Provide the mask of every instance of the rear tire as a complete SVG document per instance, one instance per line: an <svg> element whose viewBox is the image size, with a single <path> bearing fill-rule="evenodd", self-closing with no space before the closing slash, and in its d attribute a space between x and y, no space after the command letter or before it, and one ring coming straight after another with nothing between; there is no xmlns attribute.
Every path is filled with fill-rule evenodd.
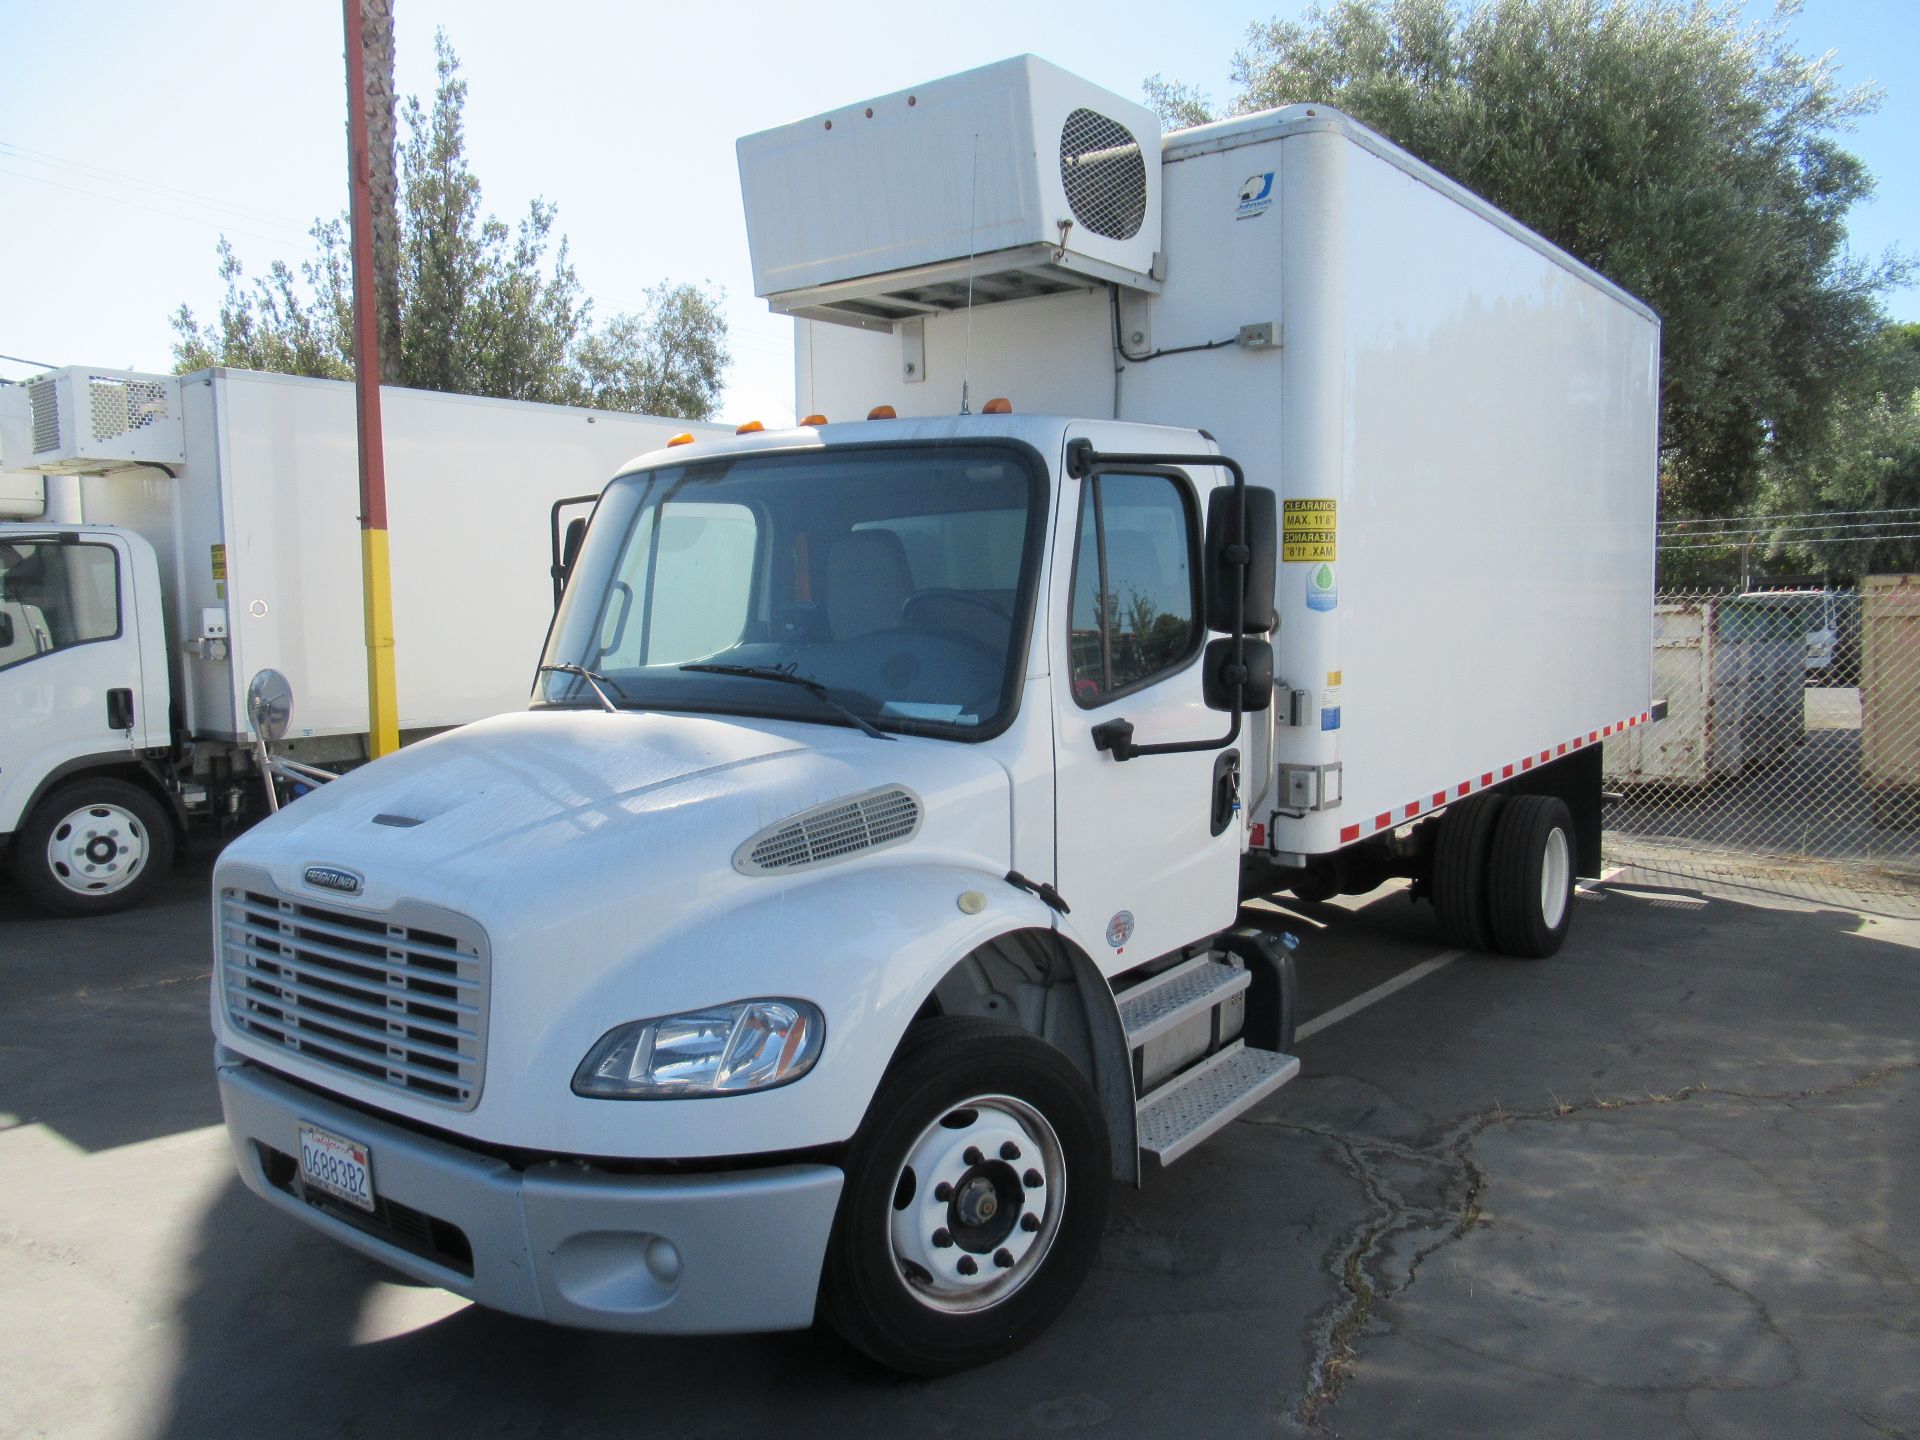
<svg viewBox="0 0 1920 1440"><path fill-rule="evenodd" d="M1097 1100L1085 1077L1060 1051L1015 1026L974 1017L938 1017L910 1029L849 1148L846 1181L829 1245L822 1290L827 1318L846 1340L885 1366L922 1377L952 1373L1009 1354L1042 1332L1065 1308L1094 1262L1107 1214L1111 1181L1110 1143Z"/></svg>
<svg viewBox="0 0 1920 1440"><path fill-rule="evenodd" d="M1577 853L1570 811L1563 801L1550 796L1524 795L1511 798L1497 820L1487 878L1489 914L1495 946L1504 953L1519 958L1544 958L1559 951L1571 920L1574 857Z"/></svg>
<svg viewBox="0 0 1920 1440"><path fill-rule="evenodd" d="M1492 950L1494 943L1488 892L1488 866L1496 825L1508 797L1491 791L1454 804L1441 819L1432 868L1433 901L1443 938L1456 948L1478 951Z"/></svg>
<svg viewBox="0 0 1920 1440"><path fill-rule="evenodd" d="M40 801L14 840L11 864L16 883L37 906L54 914L77 917L114 912L139 904L156 888L173 860L175 838L172 820L152 794L128 781L95 777L68 784Z"/></svg>

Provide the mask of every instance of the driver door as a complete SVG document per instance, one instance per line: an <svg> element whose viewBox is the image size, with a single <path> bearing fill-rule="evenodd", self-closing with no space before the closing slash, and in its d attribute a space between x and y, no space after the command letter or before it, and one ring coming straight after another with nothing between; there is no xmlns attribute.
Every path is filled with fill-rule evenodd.
<svg viewBox="0 0 1920 1440"><path fill-rule="evenodd" d="M1199 740L1225 733L1229 718L1203 704L1201 661L1207 634L1200 581L1206 480L1172 466L1097 471L1083 480L1064 477L1057 515L1049 644L1053 684L1056 784L1056 887L1072 909L1060 921L1105 973L1116 973L1232 925L1237 913L1242 826L1230 808L1222 825L1216 779L1239 758L1238 748L1140 756L1121 762L1096 747L1094 729L1109 720L1128 720L1138 743ZM1090 426L1075 430L1106 450L1133 449L1114 427Z"/></svg>

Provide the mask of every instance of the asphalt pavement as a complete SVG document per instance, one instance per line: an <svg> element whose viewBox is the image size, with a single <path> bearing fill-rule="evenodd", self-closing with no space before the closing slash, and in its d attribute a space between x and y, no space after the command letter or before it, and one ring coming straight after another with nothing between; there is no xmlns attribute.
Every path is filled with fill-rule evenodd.
<svg viewBox="0 0 1920 1440"><path fill-rule="evenodd" d="M1139 1191L1120 1191L1096 1272L1061 1322L1024 1353L969 1374L926 1383L882 1373L826 1332L670 1341L570 1332L487 1312L395 1276L269 1210L233 1178L210 1075L208 856L181 867L158 906L89 923L41 920L0 883L0 1436L584 1437L1028 1435L1920 1436L1920 922L1737 890L1689 891L1626 872L1579 900L1572 940L1554 960L1521 963L1445 951L1427 909L1395 889L1325 906L1249 906L1247 919L1300 933L1305 1031L1300 1079Z"/></svg>

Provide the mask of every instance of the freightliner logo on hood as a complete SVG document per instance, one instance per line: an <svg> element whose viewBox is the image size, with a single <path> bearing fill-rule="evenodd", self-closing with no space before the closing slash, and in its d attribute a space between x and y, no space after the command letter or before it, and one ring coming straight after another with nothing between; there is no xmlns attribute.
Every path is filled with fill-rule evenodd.
<svg viewBox="0 0 1920 1440"><path fill-rule="evenodd" d="M307 884L339 893L356 895L362 892L363 885L362 877L355 873L338 867L326 865L311 865L304 870L304 879Z"/></svg>

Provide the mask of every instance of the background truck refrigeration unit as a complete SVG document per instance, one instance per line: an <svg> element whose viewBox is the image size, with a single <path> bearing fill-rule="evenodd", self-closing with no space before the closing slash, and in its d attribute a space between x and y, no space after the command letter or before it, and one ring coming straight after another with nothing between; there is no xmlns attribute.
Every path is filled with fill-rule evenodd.
<svg viewBox="0 0 1920 1440"><path fill-rule="evenodd" d="M1286 864L1333 852L1647 722L1652 596L1659 325L1647 306L1442 175L1336 111L1303 105L1160 136L1156 117L1032 57L1022 57L740 140L738 147L758 293L796 317L796 409L841 421L888 403L902 416L949 414L1006 395L1018 410L1201 427L1282 500L1284 544L1277 580L1276 705L1253 725L1247 798L1261 844Z"/></svg>
<svg viewBox="0 0 1920 1440"><path fill-rule="evenodd" d="M95 773L112 773L150 790L180 817L192 810L222 811L252 786L247 690L256 673L276 669L290 683L293 716L281 751L310 764L364 759L368 711L359 542L356 432L351 384L225 369L169 377L73 366L0 391L0 543L115 535L124 552L118 635L41 654L21 640L0 664L0 840L26 829L45 800ZM731 433L725 426L392 388L383 391L400 724L404 734L442 729L526 704L535 657L553 610L550 508L560 499L595 494L622 464L682 431ZM132 690L132 727L110 726L106 693ZM95 908L129 899L117 887L75 893L74 903ZM140 581L149 562L157 569L157 591L147 594Z"/></svg>

